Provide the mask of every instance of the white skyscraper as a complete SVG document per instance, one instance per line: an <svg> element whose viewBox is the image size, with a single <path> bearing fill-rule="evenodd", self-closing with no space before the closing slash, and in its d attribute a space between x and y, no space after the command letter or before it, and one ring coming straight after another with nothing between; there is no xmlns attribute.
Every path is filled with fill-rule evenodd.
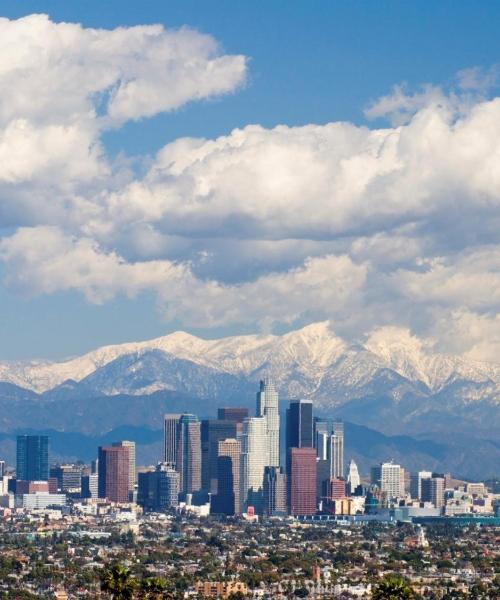
<svg viewBox="0 0 500 600"><path fill-rule="evenodd" d="M352 458L349 464L349 469L347 478L348 490L351 495L354 494L355 490L361 483L357 465Z"/></svg>
<svg viewBox="0 0 500 600"><path fill-rule="evenodd" d="M265 466L279 466L280 462L280 444L279 439L280 423L278 403L278 395L273 381L269 378L260 381L260 389L257 395L257 417L265 417L267 425L268 451L269 463Z"/></svg>
<svg viewBox="0 0 500 600"><path fill-rule="evenodd" d="M243 420L243 429L240 440L241 444L241 495L240 500L243 507L247 504L254 505L262 501L262 493L265 467L269 466L268 447L267 422L266 417L254 417Z"/></svg>
<svg viewBox="0 0 500 600"><path fill-rule="evenodd" d="M401 474L401 469L400 465L391 462L387 463L382 463L376 467L372 467L372 483L378 485L381 491L386 493L389 498L396 498L404 495L404 489L402 489Z"/></svg>
<svg viewBox="0 0 500 600"><path fill-rule="evenodd" d="M333 422L333 432L330 438L330 456L331 476L335 478L344 478L344 426L343 422Z"/></svg>

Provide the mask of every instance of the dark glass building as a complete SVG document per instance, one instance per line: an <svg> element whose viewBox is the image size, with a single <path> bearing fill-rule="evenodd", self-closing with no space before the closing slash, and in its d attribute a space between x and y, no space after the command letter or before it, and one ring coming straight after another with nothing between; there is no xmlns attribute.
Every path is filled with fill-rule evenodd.
<svg viewBox="0 0 500 600"><path fill-rule="evenodd" d="M202 478L202 489L213 494L217 493L217 468L218 447L219 441L236 437L236 422L231 420L211 419L201 421L201 450L202 470L201 474Z"/></svg>
<svg viewBox="0 0 500 600"><path fill-rule="evenodd" d="M313 405L311 400L297 400L290 402L290 406L287 410L287 425L286 430L287 448L309 448L314 447L313 440Z"/></svg>
<svg viewBox="0 0 500 600"><path fill-rule="evenodd" d="M154 471L139 473L137 503L147 511L151 511L160 512L178 506L178 502L180 478L179 473L173 469L169 463L160 463Z"/></svg>
<svg viewBox="0 0 500 600"><path fill-rule="evenodd" d="M17 438L17 450L16 473L17 480L32 481L47 481L49 477L48 443L48 436L19 435Z"/></svg>

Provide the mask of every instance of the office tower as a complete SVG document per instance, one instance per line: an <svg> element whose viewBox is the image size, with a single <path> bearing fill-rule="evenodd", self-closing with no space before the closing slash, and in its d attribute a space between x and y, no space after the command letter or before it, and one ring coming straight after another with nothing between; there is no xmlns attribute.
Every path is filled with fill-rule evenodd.
<svg viewBox="0 0 500 600"><path fill-rule="evenodd" d="M410 480L410 494L413 499L418 500L422 499L422 479L428 479L432 477L432 472L428 471L419 471L419 472L412 474Z"/></svg>
<svg viewBox="0 0 500 600"><path fill-rule="evenodd" d="M129 448L121 446L108 446L106 447L99 447L98 452L99 467L98 478L98 494L99 498L107 498L110 502L125 503L129 502Z"/></svg>
<svg viewBox="0 0 500 600"><path fill-rule="evenodd" d="M330 480L331 476L331 468L329 459L321 459L317 458L317 498L320 499L324 498L326 495L326 483Z"/></svg>
<svg viewBox="0 0 500 600"><path fill-rule="evenodd" d="M86 476L82 476L81 481L81 498L91 498L93 499L98 498L98 477L97 473L92 473Z"/></svg>
<svg viewBox="0 0 500 600"><path fill-rule="evenodd" d="M286 434L287 448L308 448L313 447L313 405L311 400L296 400L291 402L286 414Z"/></svg>
<svg viewBox="0 0 500 600"><path fill-rule="evenodd" d="M316 450L312 447L305 447L301 448L291 447L290 452L289 502L289 510L291 515L311 515L316 513Z"/></svg>
<svg viewBox="0 0 500 600"><path fill-rule="evenodd" d="M233 438L218 441L217 476L217 490L216 511L228 515L240 514L241 510L240 505L240 460L241 446L239 441Z"/></svg>
<svg viewBox="0 0 500 600"><path fill-rule="evenodd" d="M421 481L421 500L424 502L430 502L437 508L442 508L444 505L444 486L445 482L444 477L434 476L428 478L423 478Z"/></svg>
<svg viewBox="0 0 500 600"><path fill-rule="evenodd" d="M178 422L177 433L177 448L175 466L180 475L180 489L181 493L192 493L201 490L201 436L200 423L197 417L192 414L182 414Z"/></svg>
<svg viewBox="0 0 500 600"><path fill-rule="evenodd" d="M201 435L202 489L207 491L213 494L217 494L217 468L218 446L220 440L231 438L235 438L237 433L237 423L229 420L211 419L201 420Z"/></svg>
<svg viewBox="0 0 500 600"><path fill-rule="evenodd" d="M133 494L135 489L136 473L136 451L135 442L123 440L112 444L114 446L127 448L129 453L129 495L131 500L133 500Z"/></svg>
<svg viewBox="0 0 500 600"><path fill-rule="evenodd" d="M313 422L313 432L314 446L317 451L317 457L321 460L327 460L329 455L329 450L330 424L328 420L317 417L314 417Z"/></svg>
<svg viewBox="0 0 500 600"><path fill-rule="evenodd" d="M265 417L267 424L268 453L269 466L279 466L280 462L280 453L279 449L280 443L279 436L280 426L280 422L278 404L278 394L271 378L266 378L260 381L260 389L257 395L257 417Z"/></svg>
<svg viewBox="0 0 500 600"><path fill-rule="evenodd" d="M178 414L169 413L164 415L164 462L171 464L175 469L176 464L177 450L177 443L178 425L181 415L182 414Z"/></svg>
<svg viewBox="0 0 500 600"><path fill-rule="evenodd" d="M330 450L331 472L331 477L338 478L344 478L344 423L338 421L333 423L333 432L330 438Z"/></svg>
<svg viewBox="0 0 500 600"><path fill-rule="evenodd" d="M177 507L178 503L180 476L178 472L168 463L159 463L154 471L142 472L138 474L138 490L137 501L139 505L143 507L145 511L153 511L158 512Z"/></svg>
<svg viewBox="0 0 500 600"><path fill-rule="evenodd" d="M404 490L401 489L401 466L390 462L388 463L384 463L372 468L371 476L372 478L372 483L378 486L382 492L386 493L389 498L396 498L404 495Z"/></svg>
<svg viewBox="0 0 500 600"><path fill-rule="evenodd" d="M345 498L346 494L346 483L344 479L332 477L326 483L326 496L328 501L330 501Z"/></svg>
<svg viewBox="0 0 500 600"><path fill-rule="evenodd" d="M79 465L58 465L51 468L48 477L57 479L57 489L63 492L69 492L78 493L81 491L82 479L82 469Z"/></svg>
<svg viewBox="0 0 500 600"><path fill-rule="evenodd" d="M249 417L249 412L247 408L237 407L223 407L218 409L218 420L222 420L235 422L237 424L242 424L245 419Z"/></svg>
<svg viewBox="0 0 500 600"><path fill-rule="evenodd" d="M0 478L3 478L6 474L6 465L5 461L1 460L0 461Z"/></svg>
<svg viewBox="0 0 500 600"><path fill-rule="evenodd" d="M269 516L281 516L286 515L287 509L286 496L287 492L286 477L281 467L271 466L266 466L264 473L263 494L263 513Z"/></svg>
<svg viewBox="0 0 500 600"><path fill-rule="evenodd" d="M262 493L264 470L268 463L267 423L265 417L252 417L244 420L241 438L241 493L240 500L242 507L250 505L256 507L259 511L262 501Z"/></svg>
<svg viewBox="0 0 500 600"><path fill-rule="evenodd" d="M17 453L16 476L18 480L35 481L47 481L49 476L48 455L48 436L19 435L17 438Z"/></svg>
<svg viewBox="0 0 500 600"><path fill-rule="evenodd" d="M350 495L353 495L361 482L359 474L357 465L353 459L351 459L349 465L349 469L347 479L347 488Z"/></svg>

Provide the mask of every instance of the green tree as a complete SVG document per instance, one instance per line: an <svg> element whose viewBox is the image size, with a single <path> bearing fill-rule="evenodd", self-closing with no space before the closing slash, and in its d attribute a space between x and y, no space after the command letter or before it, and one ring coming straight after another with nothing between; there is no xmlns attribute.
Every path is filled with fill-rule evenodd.
<svg viewBox="0 0 500 600"><path fill-rule="evenodd" d="M168 583L166 580L160 577L149 577L142 580L140 586L140 598L147 600L156 600L167 597Z"/></svg>
<svg viewBox="0 0 500 600"><path fill-rule="evenodd" d="M398 576L387 576L376 584L371 595L373 600L410 600L416 598L416 597L411 588L403 578Z"/></svg>
<svg viewBox="0 0 500 600"><path fill-rule="evenodd" d="M129 569L117 563L110 568L104 570L101 574L101 590L106 593L109 594L112 600L132 600L137 587L137 581L133 578Z"/></svg>

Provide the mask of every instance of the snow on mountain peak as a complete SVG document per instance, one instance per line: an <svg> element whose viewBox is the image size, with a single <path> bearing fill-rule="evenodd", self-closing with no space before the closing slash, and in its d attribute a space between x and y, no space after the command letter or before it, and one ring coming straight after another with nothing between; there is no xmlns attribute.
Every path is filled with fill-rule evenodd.
<svg viewBox="0 0 500 600"><path fill-rule="evenodd" d="M385 327L372 332L364 345L352 345L336 335L330 322L322 321L282 335L259 334L236 336L209 340L203 339L182 331L178 331L149 341L101 347L80 357L58 362L40 361L9 363L0 363L0 380L39 392L50 390L67 380L80 381L122 356L142 355L150 351L160 351L174 359L185 360L218 373L253 379L267 372L281 384L293 387L299 393L313 394L327 381L334 381L346 388L367 381L381 369L390 369L410 381L424 383L430 390L437 391L448 382L457 379L483 383L500 384L500 366L467 361L458 357L435 353L430 343L411 334L408 330L395 327Z"/></svg>

